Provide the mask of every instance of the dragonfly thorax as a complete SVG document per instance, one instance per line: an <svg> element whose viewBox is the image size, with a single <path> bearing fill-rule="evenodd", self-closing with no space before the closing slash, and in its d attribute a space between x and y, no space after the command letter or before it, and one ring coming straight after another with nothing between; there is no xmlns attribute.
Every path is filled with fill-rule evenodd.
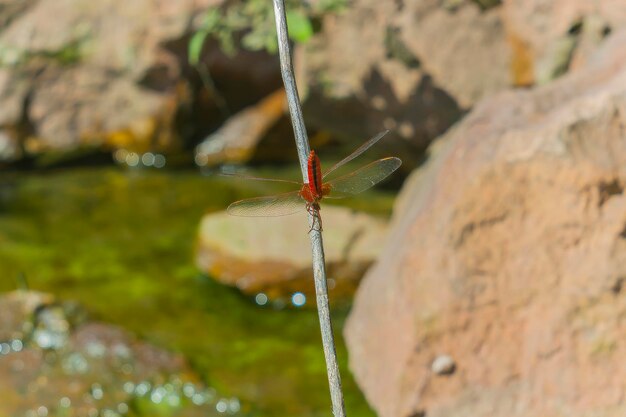
<svg viewBox="0 0 626 417"><path fill-rule="evenodd" d="M331 190L330 184L322 184L319 191L314 187L312 187L310 183L304 183L299 193L302 198L308 203L312 203L320 201L323 197L329 194Z"/></svg>

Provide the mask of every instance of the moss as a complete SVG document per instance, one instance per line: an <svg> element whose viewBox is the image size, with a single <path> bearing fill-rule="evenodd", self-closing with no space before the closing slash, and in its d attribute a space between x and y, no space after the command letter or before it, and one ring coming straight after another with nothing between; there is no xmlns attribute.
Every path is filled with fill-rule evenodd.
<svg viewBox="0 0 626 417"><path fill-rule="evenodd" d="M385 38L385 47L387 51L387 56L398 60L404 64L408 68L418 68L422 65L417 58L410 50L402 40L398 29L393 27L387 27Z"/></svg>
<svg viewBox="0 0 626 417"><path fill-rule="evenodd" d="M489 9L500 5L501 4L501 0L472 0L472 1L484 10L488 10Z"/></svg>
<svg viewBox="0 0 626 417"><path fill-rule="evenodd" d="M80 38L71 41L55 50L21 50L13 48L9 46L0 44L0 68L14 66L24 66L36 60L42 60L64 66L69 66L77 64L81 62L85 53L87 42L87 38Z"/></svg>

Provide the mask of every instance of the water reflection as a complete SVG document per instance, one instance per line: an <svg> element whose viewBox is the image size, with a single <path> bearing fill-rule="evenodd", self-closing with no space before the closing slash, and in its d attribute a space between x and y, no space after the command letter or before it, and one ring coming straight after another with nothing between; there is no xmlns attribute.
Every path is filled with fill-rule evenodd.
<svg viewBox="0 0 626 417"><path fill-rule="evenodd" d="M258 293L255 297L255 301L257 305L262 306L266 305L268 302L268 298L266 294L262 293Z"/></svg>
<svg viewBox="0 0 626 417"><path fill-rule="evenodd" d="M299 292L297 292L293 294L291 299L292 303L295 307L301 307L305 305L306 303L306 297L303 293Z"/></svg>
<svg viewBox="0 0 626 417"><path fill-rule="evenodd" d="M131 167L137 167L141 166L145 167L164 168L166 165L167 160L164 154L148 152L141 154L123 149L119 149L113 153L114 161L121 165L125 165Z"/></svg>

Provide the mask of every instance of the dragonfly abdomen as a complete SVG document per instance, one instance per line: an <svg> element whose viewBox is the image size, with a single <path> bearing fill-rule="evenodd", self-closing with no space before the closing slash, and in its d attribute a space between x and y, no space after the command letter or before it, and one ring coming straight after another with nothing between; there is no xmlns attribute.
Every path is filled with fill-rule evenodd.
<svg viewBox="0 0 626 417"><path fill-rule="evenodd" d="M311 195L316 200L320 199L323 195L322 182L321 165L319 157L316 154L314 150L312 150L309 155L308 160L308 173L309 181L308 185L310 189Z"/></svg>

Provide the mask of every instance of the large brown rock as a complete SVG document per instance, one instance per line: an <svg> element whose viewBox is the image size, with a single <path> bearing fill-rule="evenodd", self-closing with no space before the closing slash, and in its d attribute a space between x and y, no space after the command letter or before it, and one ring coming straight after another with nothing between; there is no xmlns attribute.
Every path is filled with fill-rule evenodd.
<svg viewBox="0 0 626 417"><path fill-rule="evenodd" d="M0 104L4 110L0 118L0 130L15 141L25 142L22 147L29 154L48 149L67 150L83 144L103 142L107 136L127 128L144 141L163 139L155 137L155 125L172 117L171 101L176 91L174 87L181 76L178 61L162 47L166 42L179 38L189 31L190 20L211 4L217 4L217 0L183 1L169 4L147 0L129 3L116 0L89 2L78 0L25 2L21 8L14 7L12 16L0 31L0 43L3 47L0 80ZM18 157L21 149L4 152L4 158Z"/></svg>
<svg viewBox="0 0 626 417"><path fill-rule="evenodd" d="M621 365L626 351L626 296L623 289L626 261L626 32L615 33L587 66L548 85L531 90L505 92L482 102L438 143L428 164L407 182L393 219L389 245L361 284L345 332L353 371L371 404L382 417L462 417L626 416L626 369Z"/></svg>

